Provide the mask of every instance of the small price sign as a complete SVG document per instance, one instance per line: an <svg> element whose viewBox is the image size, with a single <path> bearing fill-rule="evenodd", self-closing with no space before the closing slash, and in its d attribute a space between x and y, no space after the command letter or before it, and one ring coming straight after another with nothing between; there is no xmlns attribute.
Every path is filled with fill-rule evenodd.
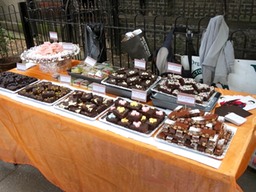
<svg viewBox="0 0 256 192"><path fill-rule="evenodd" d="M73 44L72 43L64 42L62 44L64 50L73 50Z"/></svg>
<svg viewBox="0 0 256 192"><path fill-rule="evenodd" d="M56 41L58 40L58 36L57 32L51 32L53 31L49 32L50 39Z"/></svg>
<svg viewBox="0 0 256 192"><path fill-rule="evenodd" d="M177 103L187 105L194 106L195 104L195 96L191 94L181 93L180 92L177 96Z"/></svg>
<svg viewBox="0 0 256 192"><path fill-rule="evenodd" d="M71 84L71 76L69 75L60 75L59 77L59 81L63 83L70 84Z"/></svg>
<svg viewBox="0 0 256 192"><path fill-rule="evenodd" d="M95 92L103 94L106 94L106 86L98 83L93 83L92 86L92 91Z"/></svg>
<svg viewBox="0 0 256 192"><path fill-rule="evenodd" d="M182 65L170 62L168 62L168 69L167 67L168 72L174 73L177 74L181 74L182 70Z"/></svg>
<svg viewBox="0 0 256 192"><path fill-rule="evenodd" d="M89 56L87 56L85 60L85 63L91 66L95 66L97 62L98 61Z"/></svg>
<svg viewBox="0 0 256 192"><path fill-rule="evenodd" d="M134 66L135 68L145 70L146 68L146 61L144 60L135 59L134 62Z"/></svg>
<svg viewBox="0 0 256 192"><path fill-rule="evenodd" d="M145 91L140 90L136 89L132 89L131 97L134 101L135 100L143 102L146 102L147 100L147 92Z"/></svg>

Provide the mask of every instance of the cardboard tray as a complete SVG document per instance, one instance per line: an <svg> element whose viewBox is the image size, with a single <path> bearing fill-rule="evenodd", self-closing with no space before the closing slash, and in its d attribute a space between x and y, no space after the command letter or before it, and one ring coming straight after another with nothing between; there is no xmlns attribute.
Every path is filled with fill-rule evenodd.
<svg viewBox="0 0 256 192"><path fill-rule="evenodd" d="M84 79L90 81L88 82L92 82L101 83L101 82L103 79L104 78L100 79L94 78L83 75L79 73L72 73L71 70L72 69L68 70L67 71L67 72L71 77L79 79Z"/></svg>

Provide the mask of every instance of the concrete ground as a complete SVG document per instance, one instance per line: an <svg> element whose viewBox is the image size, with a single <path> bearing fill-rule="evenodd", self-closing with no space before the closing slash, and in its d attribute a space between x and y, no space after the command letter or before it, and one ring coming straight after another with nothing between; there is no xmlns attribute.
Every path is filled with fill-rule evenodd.
<svg viewBox="0 0 256 192"><path fill-rule="evenodd" d="M15 165L1 161L0 162L0 192L63 192L63 191L48 181L37 169L32 166L26 165ZM242 189L246 192L256 192L256 170L252 169L253 168L248 167L244 174L239 178L238 183Z"/></svg>

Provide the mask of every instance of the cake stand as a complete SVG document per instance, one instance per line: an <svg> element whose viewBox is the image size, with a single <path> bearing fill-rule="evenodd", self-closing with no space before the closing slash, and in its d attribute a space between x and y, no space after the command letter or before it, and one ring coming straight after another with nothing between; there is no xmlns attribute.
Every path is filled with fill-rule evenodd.
<svg viewBox="0 0 256 192"><path fill-rule="evenodd" d="M20 56L21 60L27 62L32 62L38 64L41 71L45 73L49 73L54 77L58 76L59 72L65 71L71 68L71 59L80 52L80 49L78 45L73 44L69 43L68 49L64 49L62 52L54 53L56 54L51 54L43 55L38 53L37 51L40 46L36 46L29 49L23 52Z"/></svg>

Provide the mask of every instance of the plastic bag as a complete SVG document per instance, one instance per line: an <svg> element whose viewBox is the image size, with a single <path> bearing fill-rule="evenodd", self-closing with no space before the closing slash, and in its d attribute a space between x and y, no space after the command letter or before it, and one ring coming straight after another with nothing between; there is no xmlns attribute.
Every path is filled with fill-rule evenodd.
<svg viewBox="0 0 256 192"><path fill-rule="evenodd" d="M148 61L151 56L151 53L145 38L143 35L141 30L135 30L135 31L127 33L125 38L122 41L122 50L128 53L129 55L132 59L143 59L147 61Z"/></svg>
<svg viewBox="0 0 256 192"><path fill-rule="evenodd" d="M99 23L92 23L94 24L89 24L85 26L85 51L86 51L85 55L88 56L89 56L101 63L107 60L106 47L105 37L104 28L103 24Z"/></svg>

